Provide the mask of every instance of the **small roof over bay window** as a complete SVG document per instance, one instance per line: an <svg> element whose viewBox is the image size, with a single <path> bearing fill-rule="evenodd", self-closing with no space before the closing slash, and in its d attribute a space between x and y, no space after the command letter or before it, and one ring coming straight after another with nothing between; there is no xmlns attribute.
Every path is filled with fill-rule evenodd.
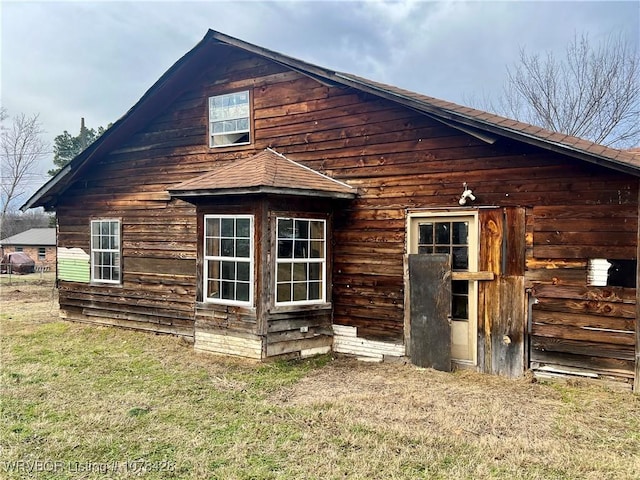
<svg viewBox="0 0 640 480"><path fill-rule="evenodd" d="M187 200L210 196L252 194L272 194L347 199L355 198L357 192L355 188L287 158L274 150L268 148L263 151L248 158L217 162L210 172L178 184L168 189L170 196Z"/></svg>

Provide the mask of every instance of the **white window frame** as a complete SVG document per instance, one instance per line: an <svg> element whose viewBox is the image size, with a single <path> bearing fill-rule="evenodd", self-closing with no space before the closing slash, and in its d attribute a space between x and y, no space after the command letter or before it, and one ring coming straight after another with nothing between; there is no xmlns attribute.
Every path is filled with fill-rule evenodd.
<svg viewBox="0 0 640 480"><path fill-rule="evenodd" d="M208 101L209 111L209 144L210 148L219 148L223 147L247 145L251 143L252 132L251 131L251 98L249 90L243 90L209 97ZM246 115L234 112L232 108L229 109L228 116L224 114L215 118L214 113L216 110L214 104L217 98L223 101L228 98L232 98L238 95L246 95L247 101L247 107ZM239 120L247 118L247 129L238 129L224 132L214 133L214 124ZM248 141L244 142L231 142L219 144L215 144L215 138L238 134L243 135L248 133Z"/></svg>
<svg viewBox="0 0 640 480"><path fill-rule="evenodd" d="M326 303L327 261L327 220L322 218L282 217L276 217L275 234L275 254L274 291L274 303L276 306L303 305L309 305L322 304ZM279 258L279 240L290 240L290 238L280 237L279 233L279 224L280 220L292 220L294 223L294 233L295 231L295 221L321 222L323 226L323 246L321 258L306 257L296 258L292 251L292 258ZM308 296L308 284L313 281L308 278L308 265L315 263L321 266L320 298L316 299L278 301L278 285L283 284L290 283L292 288L295 283L303 283L292 280L278 282L279 264L297 264L307 264L307 279L303 282L307 284L307 298ZM314 239L306 238L309 243ZM291 290L291 299L295 294Z"/></svg>
<svg viewBox="0 0 640 480"><path fill-rule="evenodd" d="M38 260L46 260L46 247L38 247Z"/></svg>
<svg viewBox="0 0 640 480"><path fill-rule="evenodd" d="M122 260L121 221L118 219L109 218L91 220L90 230L91 270L91 283L121 284L122 280ZM104 253L113 254L116 260L106 266L112 269L118 273L118 278L114 280L112 274L112 278L101 278L96 276L96 256ZM94 239L97 233L99 238L101 235L101 225L104 223L117 223L117 228L114 235L108 234L109 237L114 236L115 240L115 245L107 248L99 247L94 247ZM93 230L95 225L99 226L97 232Z"/></svg>
<svg viewBox="0 0 640 480"><path fill-rule="evenodd" d="M203 244L202 248L203 256L203 276L202 281L203 301L207 303L248 307L253 307L254 297L254 270L255 266L254 255L254 215L248 215L204 214L203 237ZM240 301L233 299L213 298L209 298L208 286L209 278L209 261L228 262L232 262L236 263L236 272L238 262L249 263L249 301ZM208 235L207 224L207 219L249 219L250 223L249 234L249 257L244 257L217 255L207 255L207 238L234 238L234 244L236 239L245 237L236 237L234 232L234 237L222 237L221 232L219 237ZM220 272L220 277L214 280L222 281ZM236 277L232 282L239 283Z"/></svg>

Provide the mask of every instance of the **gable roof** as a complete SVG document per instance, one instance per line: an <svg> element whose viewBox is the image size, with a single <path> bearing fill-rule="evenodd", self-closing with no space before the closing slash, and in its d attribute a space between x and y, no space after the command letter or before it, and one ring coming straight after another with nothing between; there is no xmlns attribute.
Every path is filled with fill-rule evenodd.
<svg viewBox="0 0 640 480"><path fill-rule="evenodd" d="M100 138L81 153L44 185L22 206L21 210L41 206L48 208L55 206L56 199L84 170L91 161L123 142L138 129L142 128L150 118L160 113L165 105L177 98L185 84L205 67L224 62L231 49L237 48L269 59L328 85L348 87L375 95L416 110L448 125L484 139L491 143L501 137L509 138L595 164L640 177L640 158L631 153L593 143L589 141L558 133L489 113L373 81L351 74L330 70L238 39L210 29L202 40L166 71L125 115L116 121Z"/></svg>
<svg viewBox="0 0 640 480"><path fill-rule="evenodd" d="M286 194L321 197L342 198L353 198L356 194L356 189L344 183L329 177L291 160L268 147L263 151L247 158L224 162L220 162L212 171L171 187L169 191L172 196L184 199L203 196L256 193L263 193Z"/></svg>
<svg viewBox="0 0 640 480"><path fill-rule="evenodd" d="M56 228L33 228L28 230L6 238L0 241L1 245L21 245L44 246L56 246Z"/></svg>

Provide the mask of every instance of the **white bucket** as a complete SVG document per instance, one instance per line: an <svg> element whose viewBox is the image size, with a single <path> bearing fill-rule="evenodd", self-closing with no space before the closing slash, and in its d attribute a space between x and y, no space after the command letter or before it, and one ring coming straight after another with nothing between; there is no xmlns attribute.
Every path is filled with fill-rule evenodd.
<svg viewBox="0 0 640 480"><path fill-rule="evenodd" d="M587 278L588 285L593 286L606 286L608 278L608 271L612 264L605 259L589 259L589 267L588 271Z"/></svg>

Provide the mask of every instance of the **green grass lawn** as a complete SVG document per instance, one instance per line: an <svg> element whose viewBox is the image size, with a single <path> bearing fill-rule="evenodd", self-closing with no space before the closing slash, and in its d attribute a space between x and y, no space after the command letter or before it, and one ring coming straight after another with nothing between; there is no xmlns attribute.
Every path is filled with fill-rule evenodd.
<svg viewBox="0 0 640 480"><path fill-rule="evenodd" d="M59 322L53 285L39 282L32 284L2 286L1 324L1 371L0 478L85 479L125 478L176 479L399 479L430 478L442 479L511 478L534 479L640 479L640 397L586 385L544 384L509 380L467 372L448 374L397 364L367 364L325 356L303 361L260 364L194 353L190 344L173 337Z"/></svg>

